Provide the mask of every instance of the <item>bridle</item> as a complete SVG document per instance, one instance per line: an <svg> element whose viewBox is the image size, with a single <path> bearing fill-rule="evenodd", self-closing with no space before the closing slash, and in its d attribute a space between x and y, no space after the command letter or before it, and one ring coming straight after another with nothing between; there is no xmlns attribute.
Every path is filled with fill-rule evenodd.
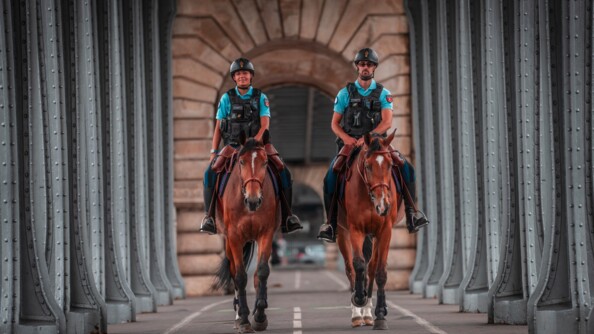
<svg viewBox="0 0 594 334"><path fill-rule="evenodd" d="M242 193L245 194L245 189L248 183L252 182L256 182L261 188L262 190L263 186L263 181L253 176L254 171L252 169L252 177L246 180L243 180L242 185ZM249 152L257 150L264 150L264 148L260 147L258 147L251 150Z"/></svg>
<svg viewBox="0 0 594 334"><path fill-rule="evenodd" d="M391 185L389 183L387 184L383 182L379 182L373 185L370 185L366 173L361 171L361 164L362 166L365 162L365 158L364 157L367 153L368 150L365 151L360 153L363 157L364 158L359 157L360 162L358 163L357 164L357 168L360 175L368 189L368 190L370 197L373 197L372 193L375 188L381 187L385 187L390 193L391 189ZM390 155L390 151L383 149L385 150L380 150L372 152L373 155L379 154L383 155L385 154Z"/></svg>

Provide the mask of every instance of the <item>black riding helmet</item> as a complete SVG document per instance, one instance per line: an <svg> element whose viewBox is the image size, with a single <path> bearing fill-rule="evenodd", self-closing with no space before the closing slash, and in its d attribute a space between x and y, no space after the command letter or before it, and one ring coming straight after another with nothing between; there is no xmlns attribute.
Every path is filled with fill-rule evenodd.
<svg viewBox="0 0 594 334"><path fill-rule="evenodd" d="M254 67L250 60L249 60L245 58L239 58L237 59L231 63L230 68L230 74L232 79L234 74L234 73L240 70L242 70L249 71L254 77L255 73Z"/></svg>
<svg viewBox="0 0 594 334"><path fill-rule="evenodd" d="M370 48L364 48L360 50L359 50L355 56L354 61L355 66L359 61L366 61L374 63L376 66L379 65L379 57L376 51Z"/></svg>

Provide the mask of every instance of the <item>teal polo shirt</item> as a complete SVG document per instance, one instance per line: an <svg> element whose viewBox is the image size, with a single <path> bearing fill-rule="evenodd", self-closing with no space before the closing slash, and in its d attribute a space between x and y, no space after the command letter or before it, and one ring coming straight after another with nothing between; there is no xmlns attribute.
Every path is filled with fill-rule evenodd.
<svg viewBox="0 0 594 334"><path fill-rule="evenodd" d="M217 109L216 118L218 120L226 119L229 115L231 110L231 103L230 98L227 92L222 95ZM260 117L266 116L270 118L270 113L269 102L266 95L262 92L260 96L260 103L259 107ZM251 99L253 91L253 87L251 85L250 87L245 95L241 95L237 87L234 88L237 94L241 99L246 100Z"/></svg>
<svg viewBox="0 0 594 334"><path fill-rule="evenodd" d="M349 103L349 93L347 87L345 87L340 90L335 99L334 106L334 111L342 115L347 107ZM384 87L380 95L381 109L393 109L393 105L392 98L390 91ZM354 83L358 91L362 96L366 96L370 95L373 90L378 86L373 78L368 89L363 89L357 80Z"/></svg>

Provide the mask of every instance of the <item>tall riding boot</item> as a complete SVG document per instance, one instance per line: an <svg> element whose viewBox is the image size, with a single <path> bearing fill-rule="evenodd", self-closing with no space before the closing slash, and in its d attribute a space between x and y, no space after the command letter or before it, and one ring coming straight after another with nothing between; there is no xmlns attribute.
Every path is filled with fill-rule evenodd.
<svg viewBox="0 0 594 334"><path fill-rule="evenodd" d="M303 228L298 217L292 214L291 206L292 204L292 187L288 187L287 189L281 189L280 197L281 205L282 220L281 229L282 233L289 234L297 231Z"/></svg>
<svg viewBox="0 0 594 334"><path fill-rule="evenodd" d="M338 206L335 200L336 196L324 194L324 203L326 210L327 217L328 221L320 227L319 233L317 238L332 243L336 242L337 216Z"/></svg>
<svg viewBox="0 0 594 334"><path fill-rule="evenodd" d="M208 233L208 234L212 235L217 233L215 220L214 219L215 209L214 211L214 206L216 206L216 201L214 191L214 187L206 187L205 185L204 190L205 214L200 228L200 232Z"/></svg>
<svg viewBox="0 0 594 334"><path fill-rule="evenodd" d="M415 211L414 203L413 202L416 197L415 184L412 182L406 182L406 186L405 193L408 189L408 194L403 195L404 196L406 223L409 234L417 233L419 229L430 223L427 218L421 211Z"/></svg>

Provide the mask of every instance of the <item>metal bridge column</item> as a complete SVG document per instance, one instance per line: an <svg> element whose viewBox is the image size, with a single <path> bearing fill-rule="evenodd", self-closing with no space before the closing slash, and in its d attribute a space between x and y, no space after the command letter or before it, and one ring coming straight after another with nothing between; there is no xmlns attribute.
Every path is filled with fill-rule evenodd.
<svg viewBox="0 0 594 334"><path fill-rule="evenodd" d="M150 279L150 253L148 222L149 216L148 209L148 171L147 167L148 159L146 150L147 132L145 123L146 119L144 61L143 52L142 15L142 3L138 0L133 0L123 4L124 26L124 44L126 69L127 121L128 174L129 190L131 195L130 206L131 269L131 286L136 298L137 312L155 312L157 308L157 292Z"/></svg>
<svg viewBox="0 0 594 334"><path fill-rule="evenodd" d="M173 288L165 273L164 222L164 209L163 194L164 190L163 169L163 145L161 107L161 92L160 88L161 76L159 57L158 0L152 0L143 2L143 25L146 86L146 117L147 137L146 145L148 161L148 176L152 182L148 181L148 201L149 244L150 270L151 280L157 292L157 305L163 305L173 304Z"/></svg>
<svg viewBox="0 0 594 334"><path fill-rule="evenodd" d="M414 29L409 29L411 36L416 42L411 51L412 85L413 127L414 132L413 139L419 153L415 155L417 186L419 197L418 205L424 209L426 214L432 222L428 228L424 228L418 233L417 256L414 269L410 277L410 288L415 293L421 293L426 297L426 282L424 278L433 271L434 261L436 253L435 244L437 240L437 231L439 223L435 218L437 214L435 195L435 186L433 145L432 94L431 90L430 53L429 41L427 1L411 1L407 3L409 22L414 25ZM435 289L431 297L435 296Z"/></svg>
<svg viewBox="0 0 594 334"><path fill-rule="evenodd" d="M126 116L124 100L123 43L122 39L123 29L121 5L118 0L103 1L97 9L98 27L98 57L100 65L100 86L104 113L102 113L103 163L105 227L104 243L105 259L105 290L104 294L107 307L107 316L109 323L118 323L135 320L135 298L130 286L130 241L128 228L129 220L128 204L130 200L127 173L128 162L126 144Z"/></svg>
<svg viewBox="0 0 594 334"><path fill-rule="evenodd" d="M159 43L154 46L159 49L161 77L157 83L162 94L160 109L160 116L162 123L160 130L162 134L162 155L163 167L161 176L164 180L162 200L164 204L164 232L163 236L165 252L164 258L166 275L173 289L173 298L185 298L185 289L184 282L179 269L177 255L177 247L176 243L177 237L175 209L173 202L174 170L173 165L173 108L171 99L172 93L172 47L171 43L173 23L176 11L176 1L160 0L158 5L159 19Z"/></svg>

